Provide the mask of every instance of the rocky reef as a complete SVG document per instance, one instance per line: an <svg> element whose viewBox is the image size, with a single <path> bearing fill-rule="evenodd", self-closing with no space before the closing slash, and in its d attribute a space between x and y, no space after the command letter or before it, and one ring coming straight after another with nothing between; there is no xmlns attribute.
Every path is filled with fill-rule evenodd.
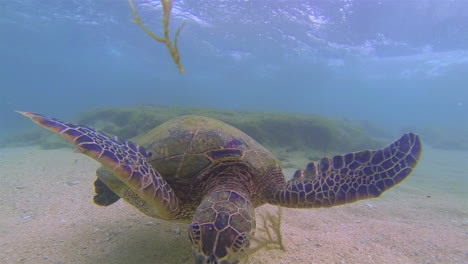
<svg viewBox="0 0 468 264"><path fill-rule="evenodd" d="M169 107L159 106L135 106L133 107L101 107L88 110L79 114L73 122L93 127L109 135L115 135L123 139L131 139L148 131L158 125L172 118L183 115L202 115L221 120L243 131L273 151L283 162L290 153L299 152L307 152L309 160L319 158L323 155L367 149L379 148L385 144L373 138L362 126L347 120L336 120L314 115L250 111L233 111L202 108ZM69 146L55 135L35 128L15 135L0 143L4 146L38 145L42 148L48 149Z"/></svg>
<svg viewBox="0 0 468 264"><path fill-rule="evenodd" d="M241 130L251 136L263 145L270 147L280 147L292 150L299 150L312 149L326 152L343 151L351 151L380 146L365 130L349 121L335 120L328 119L320 116L285 113L280 113L249 111L232 111L203 108L190 108L146 106L124 108L106 107L91 109L80 114L77 119L78 123L89 125L112 135L116 135L124 139L130 139L139 135L170 119L184 115L201 115L211 117L225 122Z"/></svg>

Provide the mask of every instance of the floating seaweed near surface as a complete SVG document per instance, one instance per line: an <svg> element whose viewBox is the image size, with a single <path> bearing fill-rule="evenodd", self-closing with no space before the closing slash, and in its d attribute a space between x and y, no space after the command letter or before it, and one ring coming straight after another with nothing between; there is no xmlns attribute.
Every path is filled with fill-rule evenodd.
<svg viewBox="0 0 468 264"><path fill-rule="evenodd" d="M177 66L181 74L185 72L180 60L180 57L177 46L178 37L182 28L184 23L177 29L174 38L173 43L170 39L169 34L169 20L172 7L173 0L160 0L162 6L163 14L163 19L162 17L163 25L163 37L160 37L151 32L142 22L133 4L132 0L128 0L130 7L132 10L132 15L134 19L133 22L140 26L145 32L147 34L155 40L161 42L165 44L174 62Z"/></svg>

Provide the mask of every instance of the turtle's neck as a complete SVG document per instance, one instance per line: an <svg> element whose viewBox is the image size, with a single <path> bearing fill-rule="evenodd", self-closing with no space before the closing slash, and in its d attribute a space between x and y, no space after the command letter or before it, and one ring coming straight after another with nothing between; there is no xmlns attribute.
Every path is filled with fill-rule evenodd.
<svg viewBox="0 0 468 264"><path fill-rule="evenodd" d="M211 172L206 179L205 184L203 190L205 194L221 191L235 191L248 199L253 196L256 192L258 188L254 182L251 173L245 165L233 163L234 164L225 164L215 167Z"/></svg>

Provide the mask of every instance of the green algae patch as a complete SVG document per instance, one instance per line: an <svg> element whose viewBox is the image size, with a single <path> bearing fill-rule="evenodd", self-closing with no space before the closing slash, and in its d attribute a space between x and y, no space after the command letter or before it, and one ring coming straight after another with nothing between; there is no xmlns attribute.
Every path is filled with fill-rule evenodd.
<svg viewBox="0 0 468 264"><path fill-rule="evenodd" d="M164 122L179 116L188 115L199 115L214 118L225 122L241 130L275 153L302 152L317 153L317 155L311 154L310 159L318 155L378 148L382 146L381 142L374 139L360 126L348 121L331 119L316 115L249 111L233 111L202 108L169 107L157 106L135 106L133 107L101 107L88 110L80 113L73 123L83 124L94 128L107 134L117 136L121 139L130 140L149 131ZM2 146L15 144L21 146L37 144L43 148L58 148L68 145L57 143L61 140L54 135L41 131L32 130L18 134L0 143Z"/></svg>
<svg viewBox="0 0 468 264"><path fill-rule="evenodd" d="M307 115L287 113L279 113L248 111L233 111L198 108L164 107L156 106L140 106L136 107L107 107L91 109L82 113L78 116L78 122L94 127L107 133L127 140L143 134L164 122L176 117L184 115L199 115L214 118L227 123L241 130L259 142L267 147L285 148L291 151L306 150L312 149L323 152L355 151L368 148L376 148L381 146L380 142L375 140L362 128L349 121L334 120L315 115Z"/></svg>

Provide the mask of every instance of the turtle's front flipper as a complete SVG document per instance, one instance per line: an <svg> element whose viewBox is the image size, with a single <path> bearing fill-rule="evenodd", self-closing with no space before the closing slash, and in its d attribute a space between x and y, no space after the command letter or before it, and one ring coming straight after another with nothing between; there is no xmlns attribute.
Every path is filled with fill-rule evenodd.
<svg viewBox="0 0 468 264"><path fill-rule="evenodd" d="M408 133L385 148L372 151L368 150L344 155L339 155L332 158L323 158L319 161L309 163L306 169L296 171L295 175L282 187L273 192L268 198L268 202L282 206L299 208L328 207L352 202L364 199L378 197L383 192L404 180L416 166L420 157L422 149L420 138L416 134Z"/></svg>
<svg viewBox="0 0 468 264"><path fill-rule="evenodd" d="M144 148L128 141L120 141L114 138L110 138L99 133L93 129L64 122L38 114L18 111L17 112L29 118L34 122L47 129L59 135L76 147L77 151L90 157L96 160L113 173L119 180L128 185L130 189L149 205L151 210L144 213L151 216L166 219L171 219L175 217L178 211L178 200L173 190L157 171L156 172L147 161L148 155Z"/></svg>

